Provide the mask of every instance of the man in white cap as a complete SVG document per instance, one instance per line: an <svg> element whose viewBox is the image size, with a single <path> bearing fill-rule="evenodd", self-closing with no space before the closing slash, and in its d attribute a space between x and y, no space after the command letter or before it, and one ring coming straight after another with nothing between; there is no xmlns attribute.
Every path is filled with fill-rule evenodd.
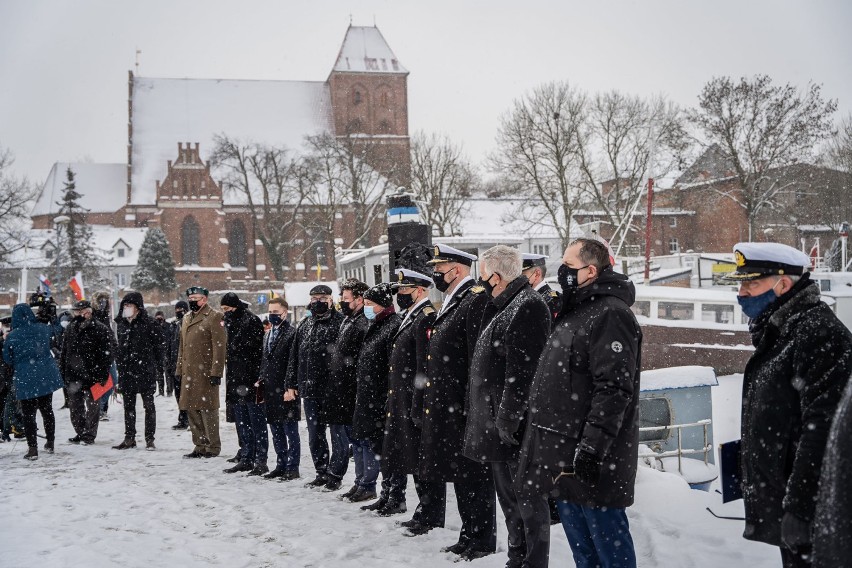
<svg viewBox="0 0 852 568"><path fill-rule="evenodd" d="M780 243L740 243L733 247L737 270L726 278L740 283L738 300L748 318L755 351L746 366L743 387L740 466L746 518L744 537L781 547L782 564L786 567L811 566L812 529L823 457L829 430L838 402L852 372L852 335L820 297L820 290L807 271L810 261L804 253Z"/></svg>

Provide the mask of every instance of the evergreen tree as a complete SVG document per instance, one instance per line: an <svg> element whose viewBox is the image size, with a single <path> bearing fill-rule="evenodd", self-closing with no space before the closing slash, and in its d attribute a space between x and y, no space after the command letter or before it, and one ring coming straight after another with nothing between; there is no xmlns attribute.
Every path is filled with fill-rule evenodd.
<svg viewBox="0 0 852 568"><path fill-rule="evenodd" d="M86 220L87 209L80 205L81 193L77 191L74 172L68 167L61 200L56 203L60 208L55 218L57 247L55 259L52 265L56 271L56 284L61 291L69 291L68 282L78 271L82 274L84 286L89 290L105 284L101 277L99 268L107 264L108 260L104 252L96 248L92 241L92 231Z"/></svg>
<svg viewBox="0 0 852 568"><path fill-rule="evenodd" d="M162 291L171 291L178 287L175 278L174 263L166 236L160 228L156 227L148 230L139 252L138 263L131 277L131 285L135 290L148 291L156 288Z"/></svg>

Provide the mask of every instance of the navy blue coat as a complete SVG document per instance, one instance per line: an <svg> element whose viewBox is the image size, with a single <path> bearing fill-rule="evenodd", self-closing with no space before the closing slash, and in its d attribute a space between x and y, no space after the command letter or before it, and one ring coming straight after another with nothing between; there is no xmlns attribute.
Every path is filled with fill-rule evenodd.
<svg viewBox="0 0 852 568"><path fill-rule="evenodd" d="M54 336L54 327L38 322L29 305L22 303L13 307L12 324L13 329L3 344L3 359L14 368L14 381L17 400L28 400L50 394L64 386L58 368L51 351L51 343Z"/></svg>
<svg viewBox="0 0 852 568"><path fill-rule="evenodd" d="M286 420L300 420L300 400L298 396L294 401L284 401L283 397L287 389L286 380L291 351L296 331L286 320L281 323L275 343L269 344L269 335L271 331L266 332L263 341L263 353L260 370L260 375L267 420L268 423L282 422Z"/></svg>

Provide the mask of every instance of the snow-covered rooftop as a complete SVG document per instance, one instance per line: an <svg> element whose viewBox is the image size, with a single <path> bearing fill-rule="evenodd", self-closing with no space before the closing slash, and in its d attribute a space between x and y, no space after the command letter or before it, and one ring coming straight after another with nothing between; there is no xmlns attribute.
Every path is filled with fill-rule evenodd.
<svg viewBox="0 0 852 568"><path fill-rule="evenodd" d="M349 26L333 70L339 72L370 73L392 73L407 74L408 70L403 67L377 27Z"/></svg>
<svg viewBox="0 0 852 568"><path fill-rule="evenodd" d="M641 391L648 391L709 386L717 386L718 382L713 367L699 366L682 366L651 370L641 371L640 386Z"/></svg>
<svg viewBox="0 0 852 568"><path fill-rule="evenodd" d="M80 205L92 212L115 212L126 203L126 189L127 175L126 164L102 163L79 163L55 162L52 167L31 214L32 216L56 214L60 207L57 203L61 200L66 180L66 172L70 168L75 175L75 189L81 194Z"/></svg>
<svg viewBox="0 0 852 568"><path fill-rule="evenodd" d="M285 146L294 150L302 147L304 136L332 131L330 94L326 82L226 80L202 79L171 79L136 77L133 87L131 200L132 204L154 204L157 181L166 178L168 160L176 160L178 153L177 142L199 143L202 160L206 161L213 148L213 137L219 133L234 138Z"/></svg>
<svg viewBox="0 0 852 568"><path fill-rule="evenodd" d="M135 266L138 262L138 254L148 229L144 228L132 228L114 227L106 225L90 225L92 232L91 244L97 249L104 252L110 260L108 264L112 266ZM52 229L31 229L29 233L30 237L30 246L26 251L22 249L14 253L7 258L6 265L18 268L23 267L25 255L28 268L43 268L48 266L52 263L52 259L47 258L45 252L56 243L56 231ZM119 256L118 249L123 249L123 256Z"/></svg>

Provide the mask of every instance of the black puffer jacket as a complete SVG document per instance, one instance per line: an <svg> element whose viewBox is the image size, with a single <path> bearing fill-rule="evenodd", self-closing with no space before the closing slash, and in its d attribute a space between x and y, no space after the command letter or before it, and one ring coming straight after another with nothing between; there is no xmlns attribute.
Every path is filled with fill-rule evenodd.
<svg viewBox="0 0 852 568"><path fill-rule="evenodd" d="M71 321L62 336L62 348L59 365L61 375L66 384L73 382L81 382L84 388L89 388L95 384L106 380L113 357L112 348L114 341L111 331L103 324L93 319L87 320L79 316Z"/></svg>
<svg viewBox="0 0 852 568"><path fill-rule="evenodd" d="M752 339L756 349L746 366L743 387L741 469L746 521L745 538L781 546L781 519L786 511L806 521L813 520L823 456L833 415L852 371L852 336L827 305L821 301L818 287L806 274L789 292L777 300L751 324Z"/></svg>
<svg viewBox="0 0 852 568"><path fill-rule="evenodd" d="M330 365L344 317L334 309L322 316L312 316L301 322L297 328L287 372L287 389L297 389L301 398L318 399L325 399Z"/></svg>
<svg viewBox="0 0 852 568"><path fill-rule="evenodd" d="M286 379L292 345L297 331L285 320L280 325L275 341L270 344L269 339L271 329L264 337L264 352L260 372L263 389L263 396L268 423L281 422L285 420L297 420L301 419L300 408L300 401L298 397L292 401L284 401L283 397L286 391Z"/></svg>
<svg viewBox="0 0 852 568"><path fill-rule="evenodd" d="M382 312L371 324L367 330L357 363L357 389L355 409L352 426L353 438L357 440L371 440L379 452L381 448L386 414L389 366L393 338L401 322L399 314Z"/></svg>
<svg viewBox="0 0 852 568"><path fill-rule="evenodd" d="M330 375L325 399L321 407L321 414L323 423L330 424L351 425L355 408L357 385L357 361L369 323L362 310L344 319L340 329L340 333L330 365Z"/></svg>
<svg viewBox="0 0 852 568"><path fill-rule="evenodd" d="M144 308L140 308L133 320L129 321L121 315L126 301L122 301L119 307L119 315L115 318L118 342L116 361L118 369L120 390L126 394L149 392L156 389L157 378L163 376L163 365L164 359L162 351L163 344L160 326L147 312ZM132 293L127 296L136 295L134 302L138 307L142 305L142 294Z"/></svg>
<svg viewBox="0 0 852 568"><path fill-rule="evenodd" d="M259 318L243 306L225 314L224 321L227 337L226 382L226 403L236 403L245 397L250 402L256 402L256 389L255 384L258 380L263 352L263 339L264 335L263 324Z"/></svg>
<svg viewBox="0 0 852 568"><path fill-rule="evenodd" d="M641 340L640 328L630 308L635 298L635 286L624 276L606 268L594 283L576 291L572 298L566 300L540 358L531 393L528 420L520 457L516 488L520 492L534 492L590 507L628 507L633 503L638 454L638 411ZM553 483L564 467L571 468L578 443L596 455L603 461L598 484L592 486L566 476Z"/></svg>
<svg viewBox="0 0 852 568"><path fill-rule="evenodd" d="M513 461L517 459L520 446L511 446L502 442L497 431L497 425L517 433L518 442L523 434L530 389L539 359L549 334L552 315L541 295L531 288L525 276L520 276L508 285L507 289L489 302L485 309L482 326L472 360L467 425L464 454L469 458L480 461Z"/></svg>

